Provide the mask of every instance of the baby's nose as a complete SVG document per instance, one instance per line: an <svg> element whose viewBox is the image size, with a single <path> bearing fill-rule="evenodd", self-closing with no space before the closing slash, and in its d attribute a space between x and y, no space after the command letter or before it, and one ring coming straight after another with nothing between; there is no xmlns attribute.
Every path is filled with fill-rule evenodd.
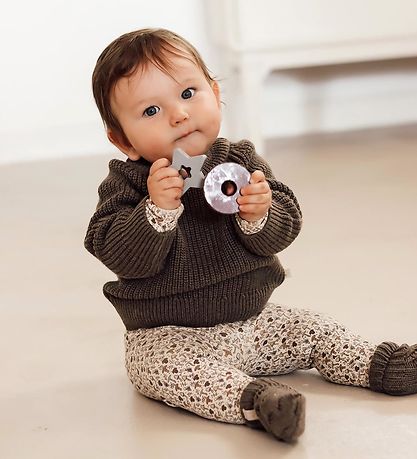
<svg viewBox="0 0 417 459"><path fill-rule="evenodd" d="M180 124L186 120L189 119L189 115L187 111L182 108L177 108L177 109L173 111L171 118L171 124L175 126L176 125Z"/></svg>

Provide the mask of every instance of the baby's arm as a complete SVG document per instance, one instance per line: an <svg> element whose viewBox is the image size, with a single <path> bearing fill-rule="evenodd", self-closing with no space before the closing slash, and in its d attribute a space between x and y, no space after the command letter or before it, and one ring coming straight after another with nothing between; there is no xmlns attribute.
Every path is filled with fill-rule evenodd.
<svg viewBox="0 0 417 459"><path fill-rule="evenodd" d="M99 187L99 195L100 199L96 211L91 219L85 240L85 247L119 277L128 278L150 277L161 271L176 234L176 230L157 232L147 219L147 196L142 195L139 189L144 187L139 182L147 179L137 175L133 167L118 160L110 162L110 172L108 176Z"/></svg>
<svg viewBox="0 0 417 459"><path fill-rule="evenodd" d="M265 178L262 186L267 184L271 192L271 204L268 203L268 191L265 189L260 190L259 206L258 208L264 212L268 208L266 222L260 231L253 234L245 234L241 229L240 225L236 222L236 229L238 237L244 246L253 253L266 256L280 252L290 245L300 232L302 221L302 216L300 208L296 198L291 190L285 185L277 180L274 176L268 164L259 156L255 152L253 146L250 142L244 141L243 148L238 150L243 151L236 160L249 170L254 175L260 178L261 174L254 171L261 171ZM257 212L257 206L256 203L250 207L253 218L260 218L260 213ZM245 217L245 213L241 213L241 217Z"/></svg>

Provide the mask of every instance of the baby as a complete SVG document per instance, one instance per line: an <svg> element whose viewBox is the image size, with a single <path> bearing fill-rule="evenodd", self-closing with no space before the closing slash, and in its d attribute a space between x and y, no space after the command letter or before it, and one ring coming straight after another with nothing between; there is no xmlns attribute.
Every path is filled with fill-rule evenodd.
<svg viewBox="0 0 417 459"><path fill-rule="evenodd" d="M378 346L364 340L332 319L316 313L269 303L270 294L284 281L284 271L276 255L294 241L301 229L302 215L296 197L288 187L276 179L266 161L257 155L252 144L246 140L235 143L218 137L221 121L221 103L219 85L210 75L200 55L192 45L176 34L162 29L145 29L126 34L113 41L99 57L93 75L93 92L110 141L127 156L126 161L111 159L108 175L99 187L99 202L89 225L85 241L86 248L117 275L117 280L104 284L104 294L115 307L125 326L126 366L130 380L139 392L148 397L188 410L206 418L263 429L283 441L293 442L303 433L305 420L305 398L294 389L269 376L315 367L326 380L336 383L359 386L394 395L417 393L417 347L384 342ZM201 188L191 188L183 194L184 178L171 164L174 148L180 148L190 156L207 155L201 171L205 176L217 165L234 161L250 171L250 183L240 190L237 214L220 214L209 206Z"/></svg>

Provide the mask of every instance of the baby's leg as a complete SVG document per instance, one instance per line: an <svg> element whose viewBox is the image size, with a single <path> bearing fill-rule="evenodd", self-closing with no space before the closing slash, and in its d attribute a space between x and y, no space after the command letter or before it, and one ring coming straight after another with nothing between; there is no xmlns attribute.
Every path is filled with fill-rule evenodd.
<svg viewBox="0 0 417 459"><path fill-rule="evenodd" d="M139 392L148 397L162 401L169 405L182 408L209 419L238 424L247 424L252 427L263 428L282 441L293 441L304 431L305 411L304 397L295 390L268 378L256 380L241 371L247 356L251 320L229 324L221 324L215 327L205 328L163 327L126 332L125 337L127 370L130 379Z"/></svg>
<svg viewBox="0 0 417 459"><path fill-rule="evenodd" d="M158 327L158 328L129 331L125 333L126 357L126 367L130 379L139 392L148 397L162 401L169 405L182 408L209 419L238 424L245 423L240 406L240 397L243 390L253 379L238 369L239 348L231 346L222 359L218 358L219 350L213 347L213 329L196 329L181 327Z"/></svg>
<svg viewBox="0 0 417 459"><path fill-rule="evenodd" d="M301 310L284 307L270 303L254 321L253 326L253 347L254 353L248 361L247 373L254 375L271 375L284 374L299 369L316 368L325 379L335 383L359 386L369 387L369 372L371 360L377 347L351 332L330 317L307 310Z"/></svg>

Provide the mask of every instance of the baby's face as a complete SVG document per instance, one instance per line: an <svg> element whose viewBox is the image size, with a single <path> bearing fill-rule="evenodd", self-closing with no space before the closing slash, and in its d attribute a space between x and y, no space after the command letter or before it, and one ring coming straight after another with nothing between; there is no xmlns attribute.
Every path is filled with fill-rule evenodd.
<svg viewBox="0 0 417 459"><path fill-rule="evenodd" d="M174 148L179 147L191 156L204 154L216 139L219 133L221 120L220 97L217 83L212 84L208 82L200 68L193 62L184 57L172 56L172 77L152 65L145 68L139 68L132 76L123 78L116 83L112 98L112 108L132 146L123 146L109 132L109 137L130 159L135 160L141 157L151 162L163 157L171 160Z"/></svg>

